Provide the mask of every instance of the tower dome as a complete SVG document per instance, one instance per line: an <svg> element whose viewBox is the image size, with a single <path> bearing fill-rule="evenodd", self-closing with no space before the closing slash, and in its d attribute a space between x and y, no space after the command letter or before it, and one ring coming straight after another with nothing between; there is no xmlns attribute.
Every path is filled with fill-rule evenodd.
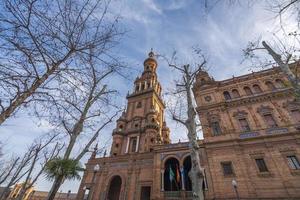
<svg viewBox="0 0 300 200"><path fill-rule="evenodd" d="M152 48L151 49L149 53L148 52L148 57L144 62L144 71L150 71L154 72L156 70L157 66L157 62L155 58L155 55Z"/></svg>

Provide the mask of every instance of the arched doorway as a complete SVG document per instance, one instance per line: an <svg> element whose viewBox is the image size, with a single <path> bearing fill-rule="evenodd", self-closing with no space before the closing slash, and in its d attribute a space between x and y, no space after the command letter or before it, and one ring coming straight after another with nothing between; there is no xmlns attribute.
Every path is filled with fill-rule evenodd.
<svg viewBox="0 0 300 200"><path fill-rule="evenodd" d="M191 170L192 165L191 164L191 158L192 157L188 156L184 159L183 165L184 169L183 173L183 177L185 186L185 190L188 191L192 191L192 184L189 174Z"/></svg>
<svg viewBox="0 0 300 200"><path fill-rule="evenodd" d="M113 177L110 183L109 189L108 191L107 200L119 200L121 189L122 181L120 176L117 176Z"/></svg>
<svg viewBox="0 0 300 200"><path fill-rule="evenodd" d="M179 191L181 188L181 178L179 161L175 158L170 158L165 162L164 179L164 190L167 191Z"/></svg>

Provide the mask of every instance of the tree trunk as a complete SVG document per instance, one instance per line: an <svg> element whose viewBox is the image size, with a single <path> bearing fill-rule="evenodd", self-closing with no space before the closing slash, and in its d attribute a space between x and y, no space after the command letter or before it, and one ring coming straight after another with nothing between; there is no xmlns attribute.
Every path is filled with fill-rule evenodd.
<svg viewBox="0 0 300 200"><path fill-rule="evenodd" d="M63 184L64 178L63 176L58 176L60 177L55 178L54 183L53 181L52 187L48 195L46 200L52 200L54 199L57 192L62 184ZM64 159L69 159L71 152L75 144L77 136L75 135L71 135L69 144L64 155Z"/></svg>
<svg viewBox="0 0 300 200"><path fill-rule="evenodd" d="M264 47L272 57L275 61L291 83L293 88L294 88L295 94L297 101L300 101L300 81L298 80L297 79L295 75L291 70L289 67L288 63L284 63L281 58L281 56L274 51L264 40L262 43L262 44Z"/></svg>
<svg viewBox="0 0 300 200"><path fill-rule="evenodd" d="M203 179L203 174L201 169L201 165L199 151L199 146L197 140L196 121L196 114L192 99L191 84L190 85L191 80L189 76L187 75L186 80L187 78L186 88L187 96L188 118L186 122L186 125L188 129L188 136L190 144L191 156L192 167L191 170L192 178L191 176L193 195L193 200L204 200L204 196L202 187Z"/></svg>
<svg viewBox="0 0 300 200"><path fill-rule="evenodd" d="M60 176L56 178L55 179L53 183L52 187L48 195L46 200L54 200L55 196L59 189L62 184L63 184L64 178L63 176Z"/></svg>
<svg viewBox="0 0 300 200"><path fill-rule="evenodd" d="M64 159L69 159L70 156L74 146L76 142L77 136L77 134L76 136L73 132L72 135L70 137L70 141L68 146L64 155Z"/></svg>

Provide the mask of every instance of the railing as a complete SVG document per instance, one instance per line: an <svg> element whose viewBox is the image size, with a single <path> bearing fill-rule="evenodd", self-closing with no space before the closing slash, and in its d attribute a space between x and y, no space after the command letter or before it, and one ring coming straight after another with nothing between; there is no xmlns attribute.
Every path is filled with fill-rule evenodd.
<svg viewBox="0 0 300 200"><path fill-rule="evenodd" d="M165 199L169 199L171 200L171 199L175 200L184 199L189 200L187 199L192 199L192 192L190 191L165 191L164 190L163 195Z"/></svg>

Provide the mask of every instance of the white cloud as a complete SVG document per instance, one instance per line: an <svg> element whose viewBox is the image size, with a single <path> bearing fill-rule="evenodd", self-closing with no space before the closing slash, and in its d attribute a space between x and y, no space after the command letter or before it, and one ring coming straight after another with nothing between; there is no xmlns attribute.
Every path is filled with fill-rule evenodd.
<svg viewBox="0 0 300 200"><path fill-rule="evenodd" d="M152 10L158 13L158 14L162 14L162 10L159 8L158 7L153 0L143 0L143 1L147 7L148 7Z"/></svg>

